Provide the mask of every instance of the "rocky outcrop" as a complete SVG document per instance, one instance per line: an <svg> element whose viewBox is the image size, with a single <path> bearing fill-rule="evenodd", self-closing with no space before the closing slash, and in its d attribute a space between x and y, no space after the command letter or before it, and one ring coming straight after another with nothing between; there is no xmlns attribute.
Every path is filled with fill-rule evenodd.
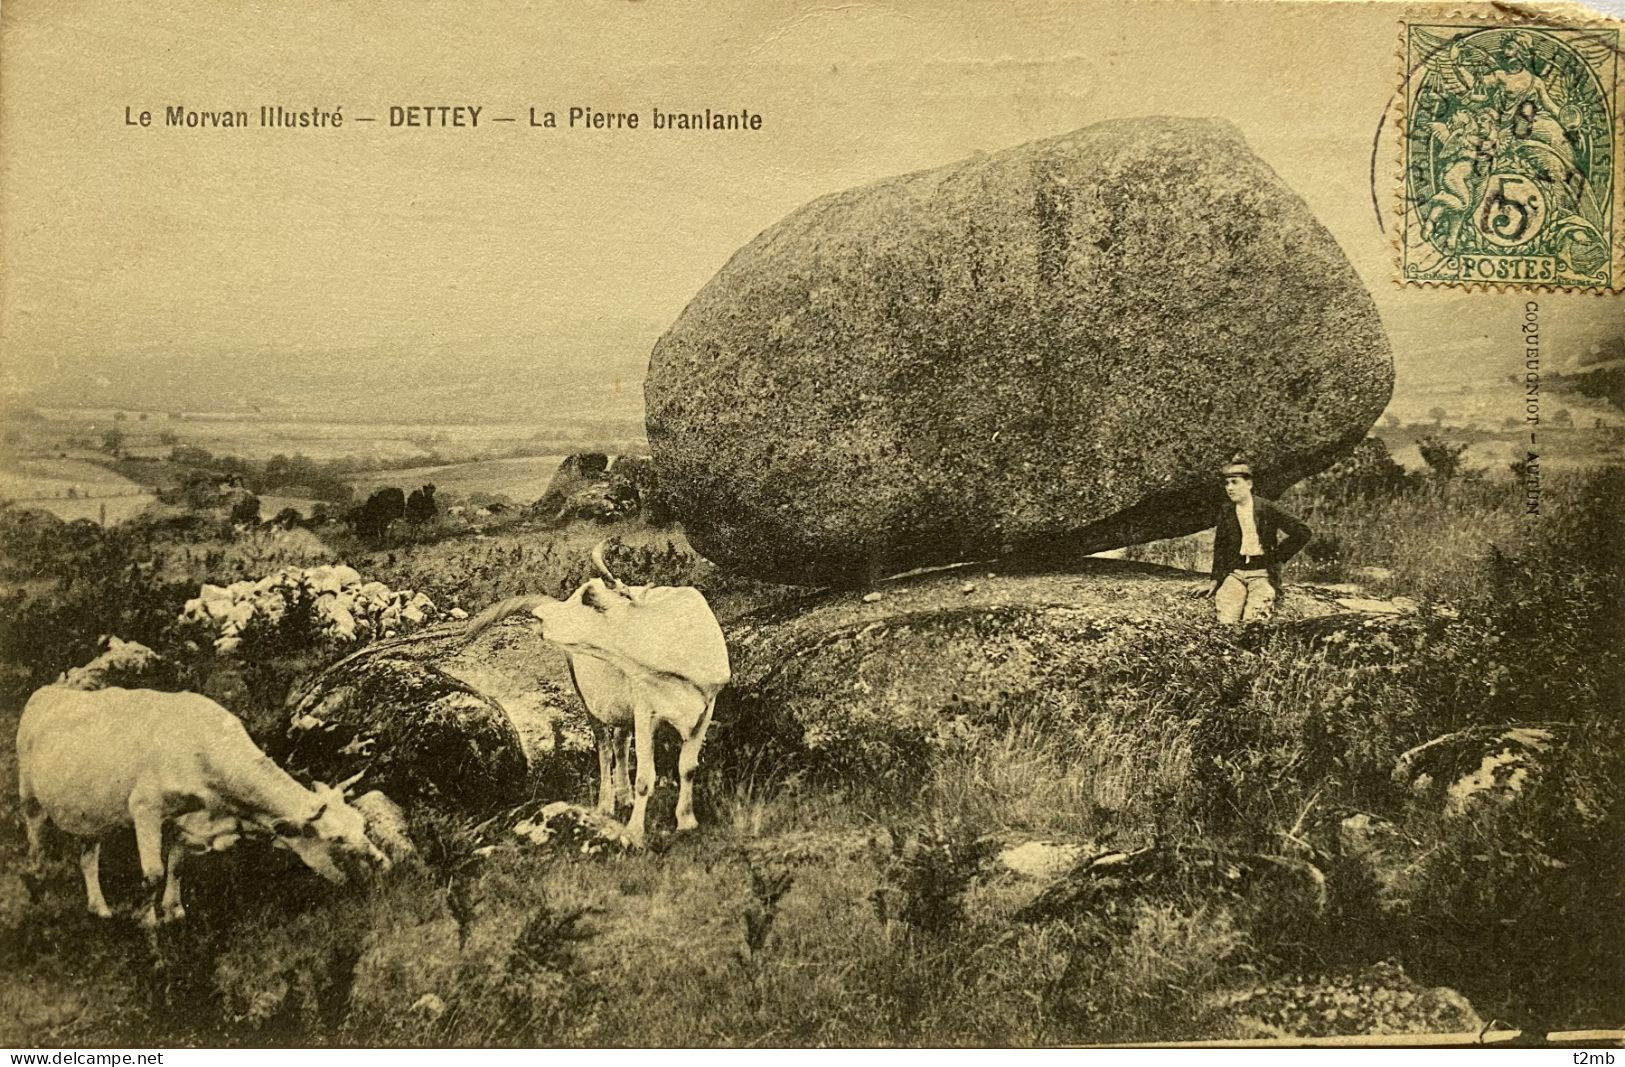
<svg viewBox="0 0 1625 1067"><path fill-rule="evenodd" d="M773 581L851 585L923 565L1015 554L1067 557L1191 532L1207 524L1217 501L1214 470L1240 448L1251 453L1260 489L1268 495L1327 466L1359 442L1391 396L1392 368L1388 344L1371 298L1333 238L1229 124L1208 120L1144 118L1109 121L1058 137L833 194L801 208L754 239L703 288L654 348L645 388L647 428L662 483L697 550L720 565Z"/></svg>
<svg viewBox="0 0 1625 1067"><path fill-rule="evenodd" d="M349 657L321 674L292 700L287 764L330 783L362 774L363 788L380 789L405 803L423 803L454 812L481 812L517 802L526 792L528 766L518 733L498 702L436 667L387 650Z"/></svg>
<svg viewBox="0 0 1625 1067"><path fill-rule="evenodd" d="M1036 714L1055 724L1081 725L1111 700L1159 685L1171 661L1221 664L1239 653L1234 641L1249 638L1216 628L1204 577L1166 567L1093 558L1070 573L948 572L897 580L863 598L849 592L821 594L726 623L734 677L720 697L717 720L707 744L708 761L779 758L850 780L911 776L932 748L974 739L1014 715ZM1277 616L1287 627L1311 627L1337 620L1358 628L1367 617L1340 611L1333 598L1309 587L1289 586ZM1145 731L1184 729L1182 717L1142 725Z"/></svg>
<svg viewBox="0 0 1625 1067"><path fill-rule="evenodd" d="M1402 754L1391 773L1393 781L1409 790L1414 796L1427 798L1439 805L1446 816L1460 816L1485 803L1506 803L1519 797L1535 775L1544 772L1569 724L1550 723L1539 725L1513 725L1474 727L1437 737Z"/></svg>
<svg viewBox="0 0 1625 1067"><path fill-rule="evenodd" d="M535 519L556 526L562 526L574 521L606 523L635 516L655 495L653 467L647 457L619 456L612 464L604 453L580 453L565 458L543 495L526 510ZM669 516L662 510L660 521L669 521Z"/></svg>
<svg viewBox="0 0 1625 1067"><path fill-rule="evenodd" d="M1194 894L1257 898L1268 893L1273 899L1273 909L1283 917L1287 911L1319 913L1326 903L1325 876L1315 865L1292 857L1250 853L1196 844L1157 844L1131 850L1108 850L1082 859L1015 916L1029 922L1062 919L1089 912L1118 912L1131 903L1144 900L1187 900Z"/></svg>
<svg viewBox="0 0 1625 1067"><path fill-rule="evenodd" d="M421 732L411 709L421 703L428 721L464 716L502 755L491 772L503 785L488 783L474 787L481 796L504 796L509 804L524 796L526 780L546 791L560 789L594 768L595 742L590 719L575 692L564 655L519 621L493 627L473 642L464 644L461 626L439 626L409 637L381 642L353 654L324 673L293 700L293 756L339 781L367 767L361 788L384 788L405 802L425 793L417 785L404 795L379 776L398 762L420 762L422 756L391 751L389 760L373 760L384 749L378 730ZM457 730L451 723L429 731L449 748L429 763L456 762L487 741L454 742ZM393 713L367 715L355 701L380 686ZM416 686L426 687L421 695L413 695ZM414 771L408 777L416 780L425 776Z"/></svg>
<svg viewBox="0 0 1625 1067"><path fill-rule="evenodd" d="M162 665L160 656L151 649L137 642L123 640L115 636L109 636L102 639L102 651L86 664L69 669L58 678L56 684L73 689L92 690L114 687L139 688L150 686Z"/></svg>
<svg viewBox="0 0 1625 1067"><path fill-rule="evenodd" d="M1426 987L1411 978L1399 964L1389 961L1373 965L1357 972L1323 976L1306 976L1296 981L1277 981L1220 996L1216 1005L1223 1032L1236 1038L1259 1040L1417 1034L1449 1034L1476 1035L1485 1024L1465 995L1445 986Z"/></svg>

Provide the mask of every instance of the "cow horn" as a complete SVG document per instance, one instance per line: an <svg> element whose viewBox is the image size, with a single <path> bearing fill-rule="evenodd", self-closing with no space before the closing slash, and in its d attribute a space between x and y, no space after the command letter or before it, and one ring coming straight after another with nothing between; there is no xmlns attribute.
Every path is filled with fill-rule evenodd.
<svg viewBox="0 0 1625 1067"><path fill-rule="evenodd" d="M593 547L590 554L591 560L595 567L607 581L618 587L623 584L610 571L605 562L603 553L608 541L601 541Z"/></svg>
<svg viewBox="0 0 1625 1067"><path fill-rule="evenodd" d="M347 795L351 789L366 773L366 769L364 767L362 770L351 777L338 783L333 788L342 795Z"/></svg>

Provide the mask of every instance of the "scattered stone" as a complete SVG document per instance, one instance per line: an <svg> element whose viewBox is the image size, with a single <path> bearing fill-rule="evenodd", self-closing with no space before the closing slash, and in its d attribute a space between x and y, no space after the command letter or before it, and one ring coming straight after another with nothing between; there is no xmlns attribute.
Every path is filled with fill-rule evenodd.
<svg viewBox="0 0 1625 1067"><path fill-rule="evenodd" d="M960 591L962 594L969 595L975 592L977 587L976 587L975 583L966 582L960 587Z"/></svg>
<svg viewBox="0 0 1625 1067"><path fill-rule="evenodd" d="M883 599L883 594L877 591L865 594L862 598L863 603L877 603Z"/></svg>
<svg viewBox="0 0 1625 1067"><path fill-rule="evenodd" d="M624 852L634 848L625 824L595 810L564 801L557 801L545 805L529 817L522 818L513 826L513 833L531 843L570 853L593 855Z"/></svg>
<svg viewBox="0 0 1625 1067"><path fill-rule="evenodd" d="M82 666L69 669L60 676L56 684L80 690L93 690L111 687L137 688L149 682L161 662L161 657L151 649L137 642L122 640L114 635L103 638L104 651Z"/></svg>
<svg viewBox="0 0 1625 1067"><path fill-rule="evenodd" d="M1111 850L1084 858L1016 915L1017 920L1031 922L1065 917L1085 911L1101 911L1127 900L1160 899L1186 900L1194 887L1243 899L1262 892L1272 894L1278 908L1290 906L1319 914L1326 904L1325 876L1316 865L1295 858L1242 852L1194 844L1157 844L1131 851Z"/></svg>
<svg viewBox="0 0 1625 1067"><path fill-rule="evenodd" d="M374 790L352 799L349 804L365 816L368 837L396 864L417 854L417 850L408 833L408 822L402 809L383 792Z"/></svg>
<svg viewBox="0 0 1625 1067"><path fill-rule="evenodd" d="M1003 849L996 858L1004 866L1015 873L1029 878L1044 879L1056 878L1073 868L1088 847L1080 844L1057 843L1045 841L1032 841Z"/></svg>
<svg viewBox="0 0 1625 1067"><path fill-rule="evenodd" d="M412 1014L420 1016L431 1021L437 1020L445 1014L447 1006L440 996L432 992L424 994L413 1003L408 1010Z"/></svg>
<svg viewBox="0 0 1625 1067"><path fill-rule="evenodd" d="M1415 601L1408 598L1379 599L1364 597L1345 597L1334 601L1338 606L1349 611L1381 615L1392 615L1415 614L1419 607Z"/></svg>
<svg viewBox="0 0 1625 1067"><path fill-rule="evenodd" d="M1064 135L827 195L789 215L735 254L654 347L645 388L647 429L660 479L697 551L721 566L777 582L852 585L924 565L1011 555L1072 559L1125 545L1187 534L1209 525L1217 502L1212 472L1246 440L1261 493L1272 496L1352 450L1388 403L1393 377L1389 345L1372 299L1334 238L1229 123L1208 119L1138 118L1107 121ZM1226 381L1224 391L1191 387L1196 381Z"/></svg>

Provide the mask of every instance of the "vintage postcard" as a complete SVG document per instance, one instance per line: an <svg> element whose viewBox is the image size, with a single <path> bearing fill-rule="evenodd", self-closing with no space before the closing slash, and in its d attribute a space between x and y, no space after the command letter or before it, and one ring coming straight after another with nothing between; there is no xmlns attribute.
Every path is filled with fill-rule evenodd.
<svg viewBox="0 0 1625 1067"><path fill-rule="evenodd" d="M1622 18L1571 4L1135 0L845 4L212 3L7 0L0 33L0 1044L91 1064L90 1050L509 1047L1563 1046L1599 1065L1625 1037L1625 240Z"/></svg>

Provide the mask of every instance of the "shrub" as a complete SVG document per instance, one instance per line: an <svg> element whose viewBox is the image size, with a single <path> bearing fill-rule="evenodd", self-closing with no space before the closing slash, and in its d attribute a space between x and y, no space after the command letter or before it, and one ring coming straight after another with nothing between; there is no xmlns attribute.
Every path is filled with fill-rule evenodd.
<svg viewBox="0 0 1625 1067"><path fill-rule="evenodd" d="M898 919L913 928L932 935L945 935L956 930L965 917L964 895L994 847L961 824L936 820L917 830L893 830L890 851L883 859L882 870L885 885L871 897L881 922Z"/></svg>
<svg viewBox="0 0 1625 1067"><path fill-rule="evenodd" d="M1469 447L1466 443L1455 445L1433 435L1426 435L1417 442L1421 456L1433 477L1442 481L1447 481L1455 477L1461 471L1462 459Z"/></svg>

